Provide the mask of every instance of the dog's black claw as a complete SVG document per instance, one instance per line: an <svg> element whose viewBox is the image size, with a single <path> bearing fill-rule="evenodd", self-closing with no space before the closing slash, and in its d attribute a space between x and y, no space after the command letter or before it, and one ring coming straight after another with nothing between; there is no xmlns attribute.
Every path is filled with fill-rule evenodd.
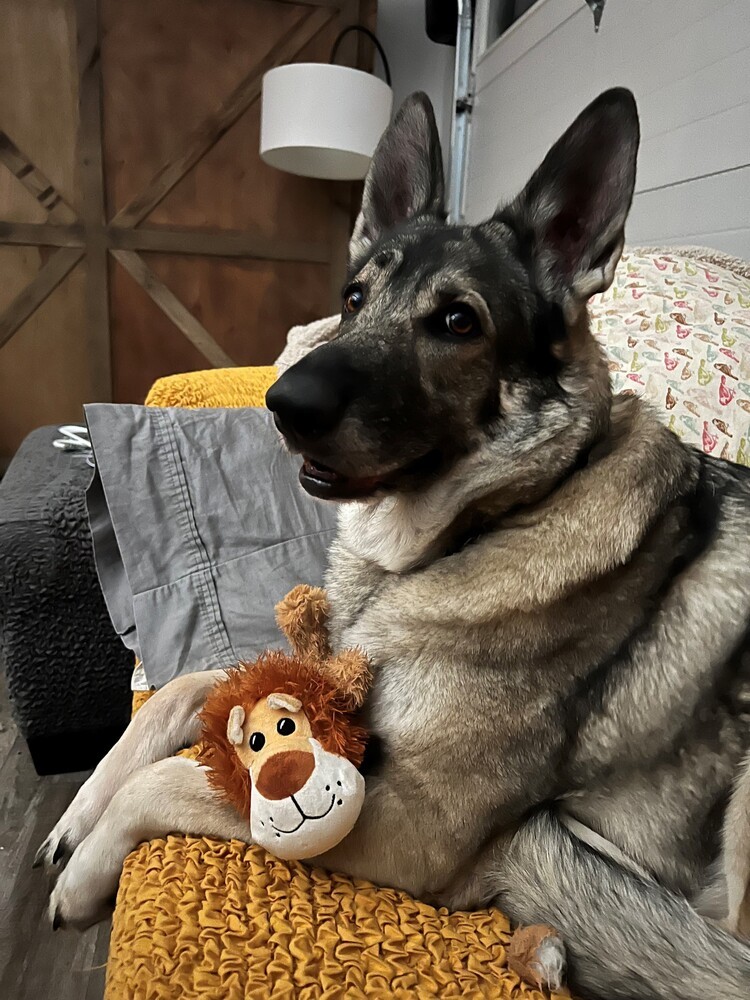
<svg viewBox="0 0 750 1000"><path fill-rule="evenodd" d="M53 914L52 927L53 931L56 931L58 929L64 928L64 923L60 915L59 910L56 909L54 915Z"/></svg>
<svg viewBox="0 0 750 1000"><path fill-rule="evenodd" d="M57 848L56 848L52 858L52 863L56 864L67 856L68 852L68 848L64 838L62 838L58 844Z"/></svg>
<svg viewBox="0 0 750 1000"><path fill-rule="evenodd" d="M39 848L36 853L31 867L34 869L41 867L44 861L48 843L46 839L43 844Z"/></svg>

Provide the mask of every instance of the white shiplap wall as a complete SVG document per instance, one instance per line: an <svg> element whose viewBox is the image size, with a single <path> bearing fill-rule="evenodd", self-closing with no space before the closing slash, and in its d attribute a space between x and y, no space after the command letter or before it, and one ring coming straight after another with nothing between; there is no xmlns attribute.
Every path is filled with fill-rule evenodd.
<svg viewBox="0 0 750 1000"><path fill-rule="evenodd" d="M750 0L607 0L599 34L594 34L592 14L582 0L541 0L479 59L476 69L476 103L473 118L466 199L467 218L475 222L521 188L552 142L595 95L610 86L625 85L634 91L640 108L642 137L636 194L626 236L632 245L705 244L750 259Z"/></svg>
<svg viewBox="0 0 750 1000"><path fill-rule="evenodd" d="M405 97L417 90L426 91L433 104L444 150L449 149L454 56L455 48L432 42L426 34L424 0L378 0L377 33L389 60L392 73L394 96L393 110L394 114ZM380 75L379 60L375 60Z"/></svg>

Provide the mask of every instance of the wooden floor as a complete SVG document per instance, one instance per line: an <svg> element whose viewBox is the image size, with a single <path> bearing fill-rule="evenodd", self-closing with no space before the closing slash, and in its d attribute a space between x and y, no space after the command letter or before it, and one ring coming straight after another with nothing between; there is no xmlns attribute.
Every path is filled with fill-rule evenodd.
<svg viewBox="0 0 750 1000"><path fill-rule="evenodd" d="M41 777L36 775L24 741L18 734L11 719L3 671L0 663L0 999L5 1000L102 1000L110 926L103 923L82 934L72 931L52 931L46 919L48 887L46 876L30 867L36 850L73 797L88 773Z"/></svg>

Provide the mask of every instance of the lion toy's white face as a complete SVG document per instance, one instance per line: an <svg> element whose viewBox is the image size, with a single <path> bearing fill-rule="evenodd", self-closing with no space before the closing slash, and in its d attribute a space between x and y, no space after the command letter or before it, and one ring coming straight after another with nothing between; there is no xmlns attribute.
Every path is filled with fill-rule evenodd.
<svg viewBox="0 0 750 1000"><path fill-rule="evenodd" d="M360 813L364 799L365 782L355 765L343 757L326 751L312 733L309 722L298 699L282 693L270 695L256 704L247 716L239 705L234 709L226 732L242 762L248 769L251 781L251 831L254 842L283 860L303 860L321 855L335 846L351 831Z"/></svg>
<svg viewBox="0 0 750 1000"><path fill-rule="evenodd" d="M276 856L286 860L311 858L321 855L335 846L351 831L360 813L364 799L365 781L354 765L343 757L326 752L318 741L310 736L309 743L314 759L314 766L311 774L302 787L292 794L276 799L265 797L253 781L251 797L251 830L254 841Z"/></svg>

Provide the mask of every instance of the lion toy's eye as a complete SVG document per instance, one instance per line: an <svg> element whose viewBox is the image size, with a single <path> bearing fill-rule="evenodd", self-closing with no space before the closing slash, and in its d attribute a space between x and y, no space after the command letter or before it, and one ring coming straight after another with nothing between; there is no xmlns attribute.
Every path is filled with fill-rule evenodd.
<svg viewBox="0 0 750 1000"><path fill-rule="evenodd" d="M296 726L293 720L287 717L282 717L277 724L277 732L283 736L288 736L294 733L296 729Z"/></svg>
<svg viewBox="0 0 750 1000"><path fill-rule="evenodd" d="M344 293L343 304L344 313L351 314L356 313L362 306L364 299L364 295L362 290L359 286L353 285L347 288Z"/></svg>
<svg viewBox="0 0 750 1000"><path fill-rule="evenodd" d="M259 752L265 744L265 737L262 732L256 731L250 736L249 743L250 748L255 752Z"/></svg>

